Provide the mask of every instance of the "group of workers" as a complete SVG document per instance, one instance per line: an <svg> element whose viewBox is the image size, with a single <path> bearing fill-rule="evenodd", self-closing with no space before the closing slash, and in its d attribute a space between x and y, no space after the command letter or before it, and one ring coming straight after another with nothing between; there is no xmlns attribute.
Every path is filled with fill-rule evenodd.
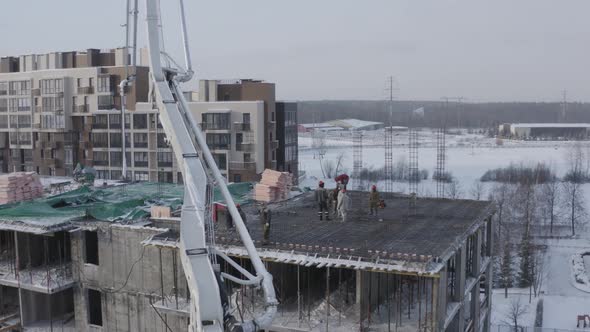
<svg viewBox="0 0 590 332"><path fill-rule="evenodd" d="M315 200L318 205L318 212L319 220L330 220L330 212L332 212L334 219L338 219L342 222L346 222L352 206L351 198L346 188L347 182L338 181L335 189L331 190L326 189L324 181L319 181L318 187L315 191ZM376 185L373 185L369 194L368 203L369 201L369 215L378 217L378 209L384 207L384 203L381 199L378 191Z"/></svg>

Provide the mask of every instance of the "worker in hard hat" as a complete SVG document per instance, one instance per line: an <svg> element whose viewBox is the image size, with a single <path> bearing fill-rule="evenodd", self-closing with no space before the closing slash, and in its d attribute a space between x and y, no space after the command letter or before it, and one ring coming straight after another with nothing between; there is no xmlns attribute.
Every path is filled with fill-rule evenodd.
<svg viewBox="0 0 590 332"><path fill-rule="evenodd" d="M266 204L262 206L262 208L260 212L261 218L261 223L263 231L263 244L268 244L271 222L271 212L267 205Z"/></svg>
<svg viewBox="0 0 590 332"><path fill-rule="evenodd" d="M318 211L319 221L323 220L324 215L327 221L328 219L329 221L328 206L328 201L329 197L328 192L324 187L325 185L323 181L319 181L318 187L315 191L315 200L318 205Z"/></svg>
<svg viewBox="0 0 590 332"><path fill-rule="evenodd" d="M374 215L377 216L380 199L380 196L378 191L376 185L372 185L371 190L369 194L369 203L370 215Z"/></svg>
<svg viewBox="0 0 590 332"><path fill-rule="evenodd" d="M340 186L341 185L337 184L335 189L331 190L329 194L330 200L329 208L334 216L334 220L338 218L338 212L337 207L338 197L340 190Z"/></svg>
<svg viewBox="0 0 590 332"><path fill-rule="evenodd" d="M346 189L346 187L343 187L340 192L338 198L338 210L339 214L342 218L342 222L346 222L347 220L348 211L350 210L351 206L351 200Z"/></svg>

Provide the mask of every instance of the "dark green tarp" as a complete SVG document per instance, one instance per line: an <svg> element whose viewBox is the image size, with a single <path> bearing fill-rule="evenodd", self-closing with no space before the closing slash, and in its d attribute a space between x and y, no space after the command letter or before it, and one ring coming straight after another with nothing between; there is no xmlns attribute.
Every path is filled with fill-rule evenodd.
<svg viewBox="0 0 590 332"><path fill-rule="evenodd" d="M95 188L84 186L69 192L45 198L24 202L0 205L0 220L17 221L39 226L49 226L79 219L91 219L103 221L129 221L139 219L149 215L150 206L154 205L169 206L174 210L181 206L184 194L184 187L179 185L160 183L141 182L132 184L102 188ZM237 203L244 203L248 201L247 197L251 190L253 184L247 183L229 184L228 188ZM220 192L216 189L214 195L216 201L223 202Z"/></svg>

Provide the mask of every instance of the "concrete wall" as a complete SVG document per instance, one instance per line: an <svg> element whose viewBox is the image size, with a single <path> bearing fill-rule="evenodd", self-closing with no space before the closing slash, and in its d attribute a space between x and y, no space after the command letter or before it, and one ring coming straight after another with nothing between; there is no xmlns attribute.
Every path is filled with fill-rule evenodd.
<svg viewBox="0 0 590 332"><path fill-rule="evenodd" d="M98 231L99 251L99 266L84 263L84 231L75 232L72 236L72 253L75 278L80 282L74 293L76 328L80 331L167 331L165 325L149 302L159 300L162 293L166 295L173 294L174 283L173 256L178 254L176 250L145 247L140 242L153 235L162 232L162 229L146 227L111 225L101 224ZM102 309L103 325L100 329L88 323L88 309L87 288L102 291ZM188 324L187 318L162 314L173 331L185 331ZM178 290L181 296L187 293L185 279L179 257L177 255L177 270Z"/></svg>

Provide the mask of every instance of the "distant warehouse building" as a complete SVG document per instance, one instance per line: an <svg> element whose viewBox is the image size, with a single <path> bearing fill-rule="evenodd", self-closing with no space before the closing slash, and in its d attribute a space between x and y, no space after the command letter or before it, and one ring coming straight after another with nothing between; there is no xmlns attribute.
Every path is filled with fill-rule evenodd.
<svg viewBox="0 0 590 332"><path fill-rule="evenodd" d="M384 128L384 123L380 122L367 121L363 120L355 119L342 119L338 120L334 120L328 121L324 123L319 123L301 124L297 127L299 132L324 131L343 131L366 130L376 130Z"/></svg>
<svg viewBox="0 0 590 332"><path fill-rule="evenodd" d="M520 139L542 138L547 139L584 139L588 138L590 131L590 123L516 123L514 124L503 124L499 126L499 132L502 137L510 137Z"/></svg>

